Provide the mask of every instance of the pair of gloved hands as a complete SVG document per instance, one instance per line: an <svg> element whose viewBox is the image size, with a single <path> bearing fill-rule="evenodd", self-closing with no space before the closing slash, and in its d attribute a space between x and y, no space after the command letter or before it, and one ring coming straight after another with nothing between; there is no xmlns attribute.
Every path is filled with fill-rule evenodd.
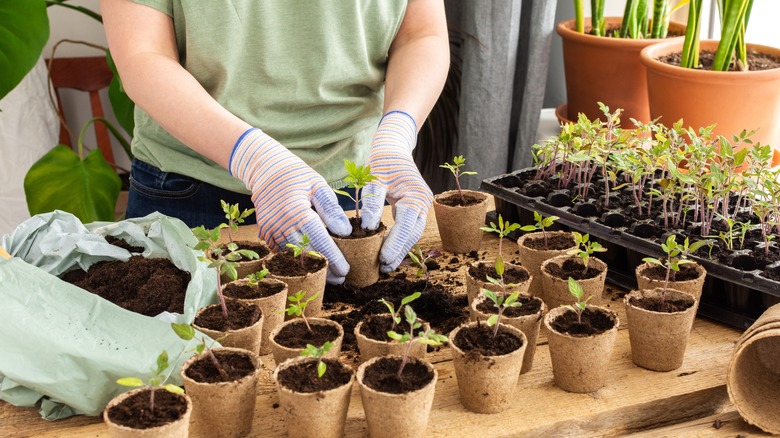
<svg viewBox="0 0 780 438"><path fill-rule="evenodd" d="M320 175L278 142L258 129L254 128L244 133L236 144L231 155L229 170L231 174L241 179L252 192L252 198L256 208L256 217L260 236L276 251L288 243L299 243L303 234L308 234L314 249L324 255L329 261L328 283L341 284L349 269L349 265L329 235L326 227L336 236L348 236L352 230L348 219L339 205L336 195ZM380 251L380 270L384 273L393 272L422 234L433 197L430 189L421 176L412 158L412 151L416 143L417 131L415 122L409 114L401 111L391 111L384 115L373 138L371 150L366 163L377 178L363 189L362 228L375 230L379 225L385 198L393 205L395 224L390 230Z"/></svg>

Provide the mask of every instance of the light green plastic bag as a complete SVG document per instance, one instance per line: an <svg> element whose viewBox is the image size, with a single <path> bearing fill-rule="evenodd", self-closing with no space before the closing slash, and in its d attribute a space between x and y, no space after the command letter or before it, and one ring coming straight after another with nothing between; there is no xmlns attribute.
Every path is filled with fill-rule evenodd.
<svg viewBox="0 0 780 438"><path fill-rule="evenodd" d="M0 259L0 398L17 406L38 406L43 417L49 419L63 418L75 414L98 415L110 399L127 389L114 383L120 377L138 377L147 380L161 351L166 350L170 358L169 383L180 384L179 370L197 343L180 340L170 327L170 322L191 323L197 310L216 301L216 272L196 257L202 253L192 249L196 240L187 226L181 221L158 214L112 223L81 224L72 214L57 211L32 217L2 239L2 246L15 258L8 260ZM128 311L82 289L60 280L57 276L76 267L84 269L102 260L129 260L130 252L107 243L103 237L109 235L124 239L131 245L145 247L144 257L167 257L180 269L190 272L192 278L187 290L183 314L162 314L152 318Z"/></svg>

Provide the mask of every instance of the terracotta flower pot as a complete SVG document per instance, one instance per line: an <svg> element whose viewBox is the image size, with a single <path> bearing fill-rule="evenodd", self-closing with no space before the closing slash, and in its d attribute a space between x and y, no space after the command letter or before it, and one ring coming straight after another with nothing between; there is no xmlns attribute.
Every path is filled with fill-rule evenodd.
<svg viewBox="0 0 780 438"><path fill-rule="evenodd" d="M495 292L500 291L499 287L491 283L475 277L470 272L472 268L488 267L491 272L490 276L497 279L498 275L495 273L494 262L479 261L470 263L469 268L465 272L465 278L467 297L469 305L473 302L473 300L481 294L481 289L484 288ZM507 274L511 271L521 272L527 274L529 278L527 280L517 283L518 285L509 289L509 292L518 292L522 294L528 294L529 289L533 279L531 273L523 266L505 263L504 274L506 284L511 282L507 278Z"/></svg>
<svg viewBox="0 0 780 438"><path fill-rule="evenodd" d="M317 362L317 359L308 357L299 357L286 361L275 368L273 375L279 396L280 405L285 415L285 422L288 436L306 438L310 437L335 438L343 437L348 408L351 396L354 379L354 371L342 363L338 362L342 369L347 370L350 374L348 382L334 388L312 392L302 392L286 386L279 380L279 375L289 368L306 363ZM332 365L329 365L326 373L332 369Z"/></svg>
<svg viewBox="0 0 780 438"><path fill-rule="evenodd" d="M384 228L382 230L370 236L359 238L342 238L333 236L334 241L342 253L349 264L349 271L345 280L345 284L360 288L375 284L379 279L379 254L383 241L385 233Z"/></svg>
<svg viewBox="0 0 780 438"><path fill-rule="evenodd" d="M639 290L633 291L624 297L632 358L633 362L638 366L655 371L670 371L678 368L682 365L689 335L696 313L696 301L691 294L670 289L667 290L667 300L677 300L687 302L691 305L682 311L670 313L647 310L632 303L631 300L642 298L660 299L663 292L663 288L657 288L650 290Z"/></svg>
<svg viewBox="0 0 780 438"><path fill-rule="evenodd" d="M187 437L189 432L189 423L193 405L190 397L186 394L178 394L177 396L186 401L186 411L176 420L160 426L143 429L134 428L119 424L112 419L111 413L114 408L124 402L129 398L137 394L148 393L149 388L139 388L121 394L112 399L107 405L104 411L103 417L104 421L108 428L110 436L116 438L131 438L136 437L149 438L153 437L157 438L178 437ZM165 391L164 389L158 388L157 391ZM148 394L144 394L144 398L148 398Z"/></svg>
<svg viewBox="0 0 780 438"><path fill-rule="evenodd" d="M523 358L528 342L523 332L514 327L499 322L499 334L509 335L518 338L521 343L519 348L507 354L491 356L485 356L474 350L466 350L458 341L458 334L465 329L480 326L486 327L482 322L469 322L458 327L449 334L449 342L458 385L461 404L469 410L478 413L498 413L510 408L515 400L517 382L523 363Z"/></svg>
<svg viewBox="0 0 780 438"><path fill-rule="evenodd" d="M220 344L225 347L233 347L247 350L257 354L259 353L263 337L264 314L258 304L249 304L260 311L260 316L258 320L250 326L242 328L222 331L204 327L193 322L192 326L213 339L220 339ZM195 316L195 322L205 312L217 309L221 312L221 308L220 304L214 304L203 308L198 311Z"/></svg>
<svg viewBox="0 0 780 438"><path fill-rule="evenodd" d="M693 266L699 274L698 278L682 281L669 281L668 288L687 293L693 295L697 302L700 300L706 276L706 270L696 262L688 263L689 266ZM635 273L638 285L637 290L651 290L659 287L664 288L664 280L652 279L644 274L645 270L653 266L658 266L646 262L636 267Z"/></svg>
<svg viewBox="0 0 780 438"><path fill-rule="evenodd" d="M367 337L361 331L367 321L360 321L355 327L354 331L360 356L360 364L368 360L377 357L388 355L402 355L406 349L406 344L392 341L387 337L387 341L381 341ZM427 353L427 345L415 342L411 346L409 352L410 356L420 359L424 359ZM372 315L371 318L383 317L390 320L391 316L388 314ZM430 327L428 323L423 323L423 327L419 330L426 330Z"/></svg>
<svg viewBox="0 0 780 438"><path fill-rule="evenodd" d="M286 283L288 287L288 297L300 291L306 291L306 298L310 297L316 293L315 299L308 304L305 311L306 317L315 317L321 314L323 298L326 284L328 266L327 259L325 259L325 266L321 269L315 272L302 275L292 276L279 275L270 270L268 278L274 278L282 281ZM268 259L264 260L264 268L268 269L268 262L280 253L276 253Z"/></svg>
<svg viewBox="0 0 780 438"><path fill-rule="evenodd" d="M756 333L737 348L732 356L727 373L727 388L730 399L733 403L742 417L750 424L754 425L771 434L780 434L780 418L777 414L777 406L780 401L780 366L777 359L780 355L780 328Z"/></svg>
<svg viewBox="0 0 780 438"><path fill-rule="evenodd" d="M285 346L279 343L277 338L282 330L293 325L305 325L301 317L286 321L277 327L269 336L269 340L275 363L280 364L289 359L299 357L301 352L306 347L294 348ZM344 333L342 326L336 322L325 318L312 318L306 317L313 330L317 327L325 326L335 328L337 332L337 337L331 340L334 344L331 348L323 357L338 359L340 354Z"/></svg>
<svg viewBox="0 0 780 438"><path fill-rule="evenodd" d="M560 315L571 310L559 307L551 309L545 317L544 322L546 328L553 370L554 381L557 386L569 392L584 393L597 391L605 385L608 373L608 367L617 334L619 321L616 313L597 306L587 306L590 308L605 312L614 320L614 327L600 334L591 336L574 336L556 331L552 326L552 322Z"/></svg>
<svg viewBox="0 0 780 438"><path fill-rule="evenodd" d="M197 362L207 360L206 353L190 358L182 367L181 373L186 393L193 399L193 411L191 421L191 431L194 436L223 437L240 437L247 436L252 428L257 392L257 385L259 373L262 365L257 355L246 350L231 348L219 348L212 350L218 355L234 353L247 357L254 366L254 371L236 380L227 382L207 383L197 381L188 376L188 370Z"/></svg>
<svg viewBox="0 0 780 438"><path fill-rule="evenodd" d="M613 110L623 108L622 120L633 118L645 123L651 120L648 102L646 74L639 57L640 50L660 40L654 39L629 39L595 36L588 33L575 32L574 18L557 24L556 31L562 38L562 43L567 94L567 114L561 114L569 120L577 120L578 113L584 113L591 120L604 117L597 103L602 102ZM619 27L622 21L622 17L606 17L606 28ZM685 28L683 23L669 23L669 31L683 35ZM673 37L659 41L682 41L683 37ZM584 30L589 33L589 27Z"/></svg>
<svg viewBox="0 0 780 438"><path fill-rule="evenodd" d="M487 209L488 194L470 190L463 190L464 195L480 199L478 203L467 206L453 206L445 205L441 201L449 196L458 194L457 189L437 194L434 198L433 204L437 226L444 250L455 253L466 253L480 249L483 232L480 227L484 225Z"/></svg>
<svg viewBox="0 0 780 438"><path fill-rule="evenodd" d="M542 298L551 310L561 306L571 304L574 300L573 296L570 294L568 286L568 278L564 279L549 273L549 266L553 264L559 265L568 260L575 260L581 263L582 259L577 256L571 255L561 255L545 261L542 265L541 272L543 287L543 291ZM584 291L584 297L592 296L594 298L588 303L598 304L601 300L606 278L607 270L607 264L595 257L589 257L589 268L594 268L601 272L600 274L592 278L578 280Z"/></svg>
<svg viewBox="0 0 780 438"><path fill-rule="evenodd" d="M522 235L517 241L519 248L519 258L521 265L530 272L532 279L529 290L530 294L542 297L542 289L541 266L543 262L551 258L561 255L565 255L568 251L576 248L577 246L571 233L562 231L547 231L548 237L557 235L571 238L571 244L568 248L546 250L529 247L526 243L529 239L537 239L543 237L543 232L537 232Z"/></svg>
<svg viewBox="0 0 780 438"><path fill-rule="evenodd" d="M524 353L522 367L520 374L526 373L532 369L533 362L537 345L537 341L543 317L547 309L546 306L541 298L530 296L526 296L527 299L539 302L539 310L531 314L514 317L502 315L501 322L518 329L524 334L527 340L527 346ZM482 302L489 301L483 294L471 303L470 308L471 320L486 321L494 312L489 314L476 309Z"/></svg>
<svg viewBox="0 0 780 438"><path fill-rule="evenodd" d="M769 70L741 72L721 72L682 68L659 61L659 57L682 51L682 41L664 41L647 47L641 51L641 60L647 71L650 112L652 118L661 117L660 122L669 126L682 118L686 127L700 128L716 124L713 135L723 135L728 138L745 130L758 130L752 137L753 143L769 144L775 148L773 163L780 163L780 122L780 68ZM748 43L747 52L760 52L780 58L780 49ZM700 42L701 50L716 50L718 41L704 40Z"/></svg>
<svg viewBox="0 0 780 438"><path fill-rule="evenodd" d="M357 371L357 380L370 436L377 438L392 438L419 437L425 433L433 400L438 373L434 367L426 361L410 358L408 363L419 363L426 367L434 376L429 382L420 388L409 392L397 394L379 391L366 385L365 381L366 373L379 362L387 358L401 359L397 356L385 356L374 358L360 365Z"/></svg>
<svg viewBox="0 0 780 438"><path fill-rule="evenodd" d="M254 298L235 298L225 295L224 292L229 285L223 285L223 294L225 297L226 301L236 301L249 303L257 305L261 308L263 316L261 343L259 352L260 356L271 353L269 338L270 333L284 321L284 310L287 304L287 297L288 289L287 284L279 280L270 278L264 278L260 284L261 287L275 288L281 286L281 289L271 295ZM239 286L249 284L247 279L241 279L231 283Z"/></svg>

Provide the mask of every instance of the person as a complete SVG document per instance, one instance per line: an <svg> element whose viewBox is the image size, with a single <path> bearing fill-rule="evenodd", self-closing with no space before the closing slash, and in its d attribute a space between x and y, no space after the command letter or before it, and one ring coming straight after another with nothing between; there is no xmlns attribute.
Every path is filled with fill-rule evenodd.
<svg viewBox="0 0 780 438"><path fill-rule="evenodd" d="M352 228L332 188L338 188L345 174L343 159L367 164L378 179L365 188L361 227L376 229L386 200L393 206L394 222L379 253L382 273L394 270L421 235L433 195L411 159L417 133L442 90L449 66L449 46L443 0L234 0L230 1L140 0L100 0L107 40L126 93L136 104L128 218L158 211L184 220L188 225L212 227L224 220L217 200L254 207L259 236L275 250L308 234L314 248L329 260L328 282L341 283L350 268L327 231L338 236L348 235Z"/></svg>

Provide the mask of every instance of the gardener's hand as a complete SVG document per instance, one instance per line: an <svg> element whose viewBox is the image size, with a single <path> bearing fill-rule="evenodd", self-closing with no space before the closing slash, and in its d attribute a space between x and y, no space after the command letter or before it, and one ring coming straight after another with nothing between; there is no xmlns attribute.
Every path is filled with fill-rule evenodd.
<svg viewBox="0 0 780 438"><path fill-rule="evenodd" d="M229 166L230 173L241 179L252 192L252 197L255 207L259 236L266 241L273 250L278 251L287 243L299 243L303 234L308 234L313 249L324 255L329 262L328 282L335 284L342 283L349 269L349 265L328 233L325 226L334 234L340 236L350 235L352 229L348 219L339 205L335 194L322 177L300 159L275 140L259 129L254 128L245 132L238 140L231 155Z"/></svg>
<svg viewBox="0 0 780 438"><path fill-rule="evenodd" d="M399 111L389 111L382 119L373 138L372 147L367 162L377 179L366 186L363 193L374 195L363 198L362 219L362 228L376 229L380 221L385 198L392 204L395 224L389 232L380 252L380 269L384 274L395 270L412 246L418 241L425 227L427 215L432 204L433 194L421 176L413 160L411 153L416 144L416 124L409 114Z"/></svg>

